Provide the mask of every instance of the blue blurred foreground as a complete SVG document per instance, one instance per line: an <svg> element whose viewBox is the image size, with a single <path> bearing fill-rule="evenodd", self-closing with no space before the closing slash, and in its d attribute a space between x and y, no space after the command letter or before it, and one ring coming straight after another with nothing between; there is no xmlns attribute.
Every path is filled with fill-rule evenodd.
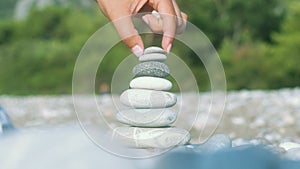
<svg viewBox="0 0 300 169"><path fill-rule="evenodd" d="M45 130L30 129L24 130L12 130L13 127L4 111L1 108L0 115L0 120L2 129L5 134L7 130L12 131L7 134L0 136L0 168L3 169L68 169L88 169L111 168L131 169L135 168L140 169L228 169L300 169L300 161L293 161L281 158L280 156L263 147L257 146L242 146L230 148L223 145L223 149L213 148L213 151L204 151L206 145L189 145L178 147L160 156L152 158L140 160L126 159L115 156L101 150L91 142L77 125L67 126ZM217 141L221 139L227 140L227 138L219 135L211 138L212 141Z"/></svg>
<svg viewBox="0 0 300 169"><path fill-rule="evenodd" d="M230 149L226 149L212 154L206 153L199 153L184 151L179 152L175 152L167 154L157 163L157 167L168 169L181 169L185 168L192 169L300 169L300 161L294 161L286 160L281 158L277 155L264 148L260 147L248 146L250 147L239 147Z"/></svg>

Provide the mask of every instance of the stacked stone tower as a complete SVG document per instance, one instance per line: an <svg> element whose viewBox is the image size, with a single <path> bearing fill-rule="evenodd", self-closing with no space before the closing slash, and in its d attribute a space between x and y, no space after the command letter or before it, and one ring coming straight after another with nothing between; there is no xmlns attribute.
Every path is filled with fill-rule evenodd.
<svg viewBox="0 0 300 169"><path fill-rule="evenodd" d="M120 99L121 103L131 108L125 110L119 111L116 116L116 119L120 122L130 126L119 127L114 130L114 135L116 136L129 146L136 148L167 148L188 143L190 139L190 135L188 131L170 125L176 121L177 113L170 109L169 108L175 105L177 101L176 95L166 91L172 89L172 84L169 80L165 79L170 73L168 66L163 63L167 58L164 50L158 47L150 47L145 49L144 53L139 59L140 63L133 68L133 72L135 77L130 83L130 89L128 89L121 94Z"/></svg>

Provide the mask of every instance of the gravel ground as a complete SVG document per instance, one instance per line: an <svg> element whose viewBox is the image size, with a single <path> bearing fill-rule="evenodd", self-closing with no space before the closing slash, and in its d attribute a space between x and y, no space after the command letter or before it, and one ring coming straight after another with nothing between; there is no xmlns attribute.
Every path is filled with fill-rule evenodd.
<svg viewBox="0 0 300 169"><path fill-rule="evenodd" d="M235 91L227 92L226 97L226 104L222 118L219 124L219 118L221 117L222 99L223 94L219 92L220 99L216 98L212 106L221 108L210 111L211 97L211 93L200 93L200 95L190 93L186 93L178 97L178 104L173 108L177 110L181 109L177 120L174 125L186 129L191 129L192 139L191 143L199 143L205 141L218 124L218 126L214 133L221 133L229 135L232 140L233 146L237 146L245 144L256 144L263 143L271 146L280 151L286 151L279 147L281 143L289 142L300 143L300 88L293 89L284 89L273 91L264 91L260 90L252 91ZM68 95L63 95L59 96L0 96L0 104L6 111L17 128L35 128L39 126L64 124L72 122L77 122L77 117L74 108L72 96ZM111 128L122 125L115 121L114 116L120 103L117 96L105 95L96 96L96 101L103 116ZM85 121L89 121L93 123L103 125L101 120L97 120L99 116L98 110L93 107L94 99L92 96L78 96L78 107L85 112L84 116L86 116ZM199 105L199 113L196 119L195 112L197 105Z"/></svg>

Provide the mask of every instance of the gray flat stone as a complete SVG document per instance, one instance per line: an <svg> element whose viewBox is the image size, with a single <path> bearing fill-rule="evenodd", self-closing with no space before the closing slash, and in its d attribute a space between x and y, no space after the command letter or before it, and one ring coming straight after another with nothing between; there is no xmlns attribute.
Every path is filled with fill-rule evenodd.
<svg viewBox="0 0 300 169"><path fill-rule="evenodd" d="M138 77L133 79L130 83L130 87L136 89L144 89L161 90L168 90L172 88L172 83L170 81L163 78L153 77L148 76L144 76L142 77Z"/></svg>
<svg viewBox="0 0 300 169"><path fill-rule="evenodd" d="M177 117L177 113L169 109L131 109L127 110L124 110L117 113L116 118L119 122L133 126L144 127L160 127L167 126L171 124L175 121Z"/></svg>
<svg viewBox="0 0 300 169"><path fill-rule="evenodd" d="M162 148L160 149L170 148L175 146L187 144L190 140L191 137L189 132L186 130L178 128L173 127L159 128L150 128L128 127L119 127L114 129L113 135L113 139L117 139L117 140L122 142L123 143L127 146L137 148Z"/></svg>
<svg viewBox="0 0 300 169"><path fill-rule="evenodd" d="M177 98L175 94L168 92L151 90L141 89L128 89L121 94L120 99L120 100L124 105L129 106L135 108L141 109L160 108L165 108L170 107L176 104L177 100Z"/></svg>
<svg viewBox="0 0 300 169"><path fill-rule="evenodd" d="M148 62L144 62L137 65L133 68L133 73L136 77L145 76L159 77L164 78L168 76L170 72L170 71L167 65L163 63L154 61L150 61Z"/></svg>
<svg viewBox="0 0 300 169"><path fill-rule="evenodd" d="M164 54L160 53L148 53L150 54L145 54L139 57L139 61L142 62L153 61L164 62L167 58L168 57Z"/></svg>
<svg viewBox="0 0 300 169"><path fill-rule="evenodd" d="M147 54L154 53L158 53L165 54L166 53L162 48L154 46L150 47L149 47L144 50L144 55Z"/></svg>

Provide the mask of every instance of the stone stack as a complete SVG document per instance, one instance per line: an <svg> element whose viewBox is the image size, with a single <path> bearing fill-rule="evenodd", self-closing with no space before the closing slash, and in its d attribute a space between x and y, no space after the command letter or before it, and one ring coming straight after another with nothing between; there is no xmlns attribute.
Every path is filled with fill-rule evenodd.
<svg viewBox="0 0 300 169"><path fill-rule="evenodd" d="M139 59L140 63L133 68L133 72L135 77L130 83L130 88L122 93L119 100L125 105L130 107L130 109L118 111L116 118L119 122L130 126L119 127L114 130L114 137L117 137L129 146L136 148L167 148L188 143L190 139L190 134L186 130L170 126L172 123L176 121L177 113L167 108L174 106L177 101L176 95L166 91L172 89L172 84L169 80L165 79L170 73L168 66L163 63L167 58L163 49L156 47L150 47L145 49L144 53Z"/></svg>

